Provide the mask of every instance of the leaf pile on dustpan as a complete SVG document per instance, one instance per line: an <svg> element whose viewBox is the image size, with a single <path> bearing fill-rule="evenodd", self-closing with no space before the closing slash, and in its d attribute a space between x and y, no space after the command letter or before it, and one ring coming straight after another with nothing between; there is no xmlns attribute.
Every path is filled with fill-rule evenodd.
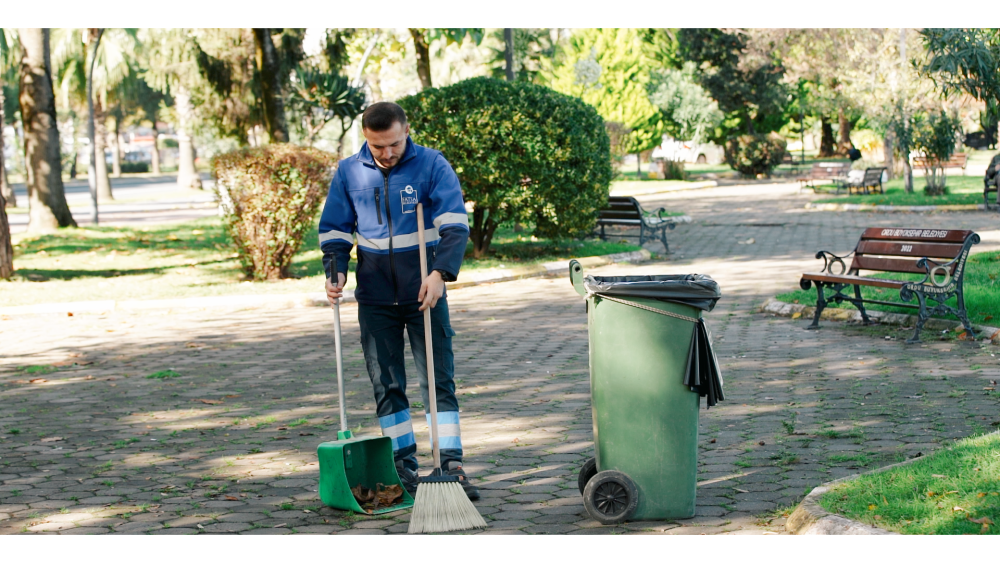
<svg viewBox="0 0 1000 563"><path fill-rule="evenodd" d="M395 485L385 486L381 483L377 483L375 491L359 484L351 488L354 497L362 508L368 513L372 513L376 509L380 507L388 507L402 502L403 488L399 485Z"/></svg>
<svg viewBox="0 0 1000 563"><path fill-rule="evenodd" d="M723 383L717 359L711 343L711 335L703 319L699 320L692 336L684 379L684 384L690 387L692 391L698 392L700 396L706 397L707 408L714 406L718 402L724 400L722 388Z"/></svg>

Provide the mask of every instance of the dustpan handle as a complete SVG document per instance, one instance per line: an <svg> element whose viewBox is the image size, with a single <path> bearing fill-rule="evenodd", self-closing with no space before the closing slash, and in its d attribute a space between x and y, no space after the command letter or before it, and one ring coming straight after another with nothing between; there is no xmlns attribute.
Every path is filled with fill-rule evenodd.
<svg viewBox="0 0 1000 563"><path fill-rule="evenodd" d="M431 320L431 310L428 308L423 311L424 315L426 354L426 368L429 394L428 395L430 415L430 428L432 447L433 463L435 468L441 468L437 416L436 385L434 371L433 346ZM423 209L422 203L417 203L417 214L421 283L425 281L428 275L425 243Z"/></svg>
<svg viewBox="0 0 1000 563"><path fill-rule="evenodd" d="M334 304L335 343L339 406L341 432L346 433L348 430L346 418L345 391L344 386L342 348L341 324L340 319L339 299Z"/></svg>

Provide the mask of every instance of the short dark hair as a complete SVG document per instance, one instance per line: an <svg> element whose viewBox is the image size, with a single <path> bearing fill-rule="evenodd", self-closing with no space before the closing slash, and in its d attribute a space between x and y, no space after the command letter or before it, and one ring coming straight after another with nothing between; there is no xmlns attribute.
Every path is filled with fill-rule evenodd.
<svg viewBox="0 0 1000 563"><path fill-rule="evenodd" d="M392 102L386 102L385 101L375 103L367 107L362 115L362 128L376 132L386 131L392 127L394 123L398 122L404 127L407 123L407 118L405 112L402 107Z"/></svg>

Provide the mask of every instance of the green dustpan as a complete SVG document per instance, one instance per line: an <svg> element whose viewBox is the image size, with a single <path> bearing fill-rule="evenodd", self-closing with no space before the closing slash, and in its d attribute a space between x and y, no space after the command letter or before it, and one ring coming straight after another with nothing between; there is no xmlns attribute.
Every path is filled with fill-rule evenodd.
<svg viewBox="0 0 1000 563"><path fill-rule="evenodd" d="M353 495L351 488L360 485L373 490L380 484L384 487L398 484L403 490L403 502L390 506L373 510L371 514L379 514L411 508L415 501L403 487L395 468L391 437L354 437L347 427L343 373L339 306L338 302L335 307L335 336L341 430L338 434L337 440L320 444L317 450L320 469L319 494L321 500L326 506L366 514Z"/></svg>

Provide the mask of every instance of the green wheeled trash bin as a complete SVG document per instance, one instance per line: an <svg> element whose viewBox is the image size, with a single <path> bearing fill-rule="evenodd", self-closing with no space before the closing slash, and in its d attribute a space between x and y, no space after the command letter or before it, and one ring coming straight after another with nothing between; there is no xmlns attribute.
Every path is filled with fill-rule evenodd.
<svg viewBox="0 0 1000 563"><path fill-rule="evenodd" d="M698 429L700 396L706 397L709 408L722 399L722 382L710 335L700 315L712 309L721 295L718 285L711 277L699 274L646 276L584 277L581 265L576 260L570 262L570 276L573 286L587 300L594 445L596 457L586 461L580 471L578 484L589 514L602 524L611 525L626 521L671 519L695 516Z"/></svg>

